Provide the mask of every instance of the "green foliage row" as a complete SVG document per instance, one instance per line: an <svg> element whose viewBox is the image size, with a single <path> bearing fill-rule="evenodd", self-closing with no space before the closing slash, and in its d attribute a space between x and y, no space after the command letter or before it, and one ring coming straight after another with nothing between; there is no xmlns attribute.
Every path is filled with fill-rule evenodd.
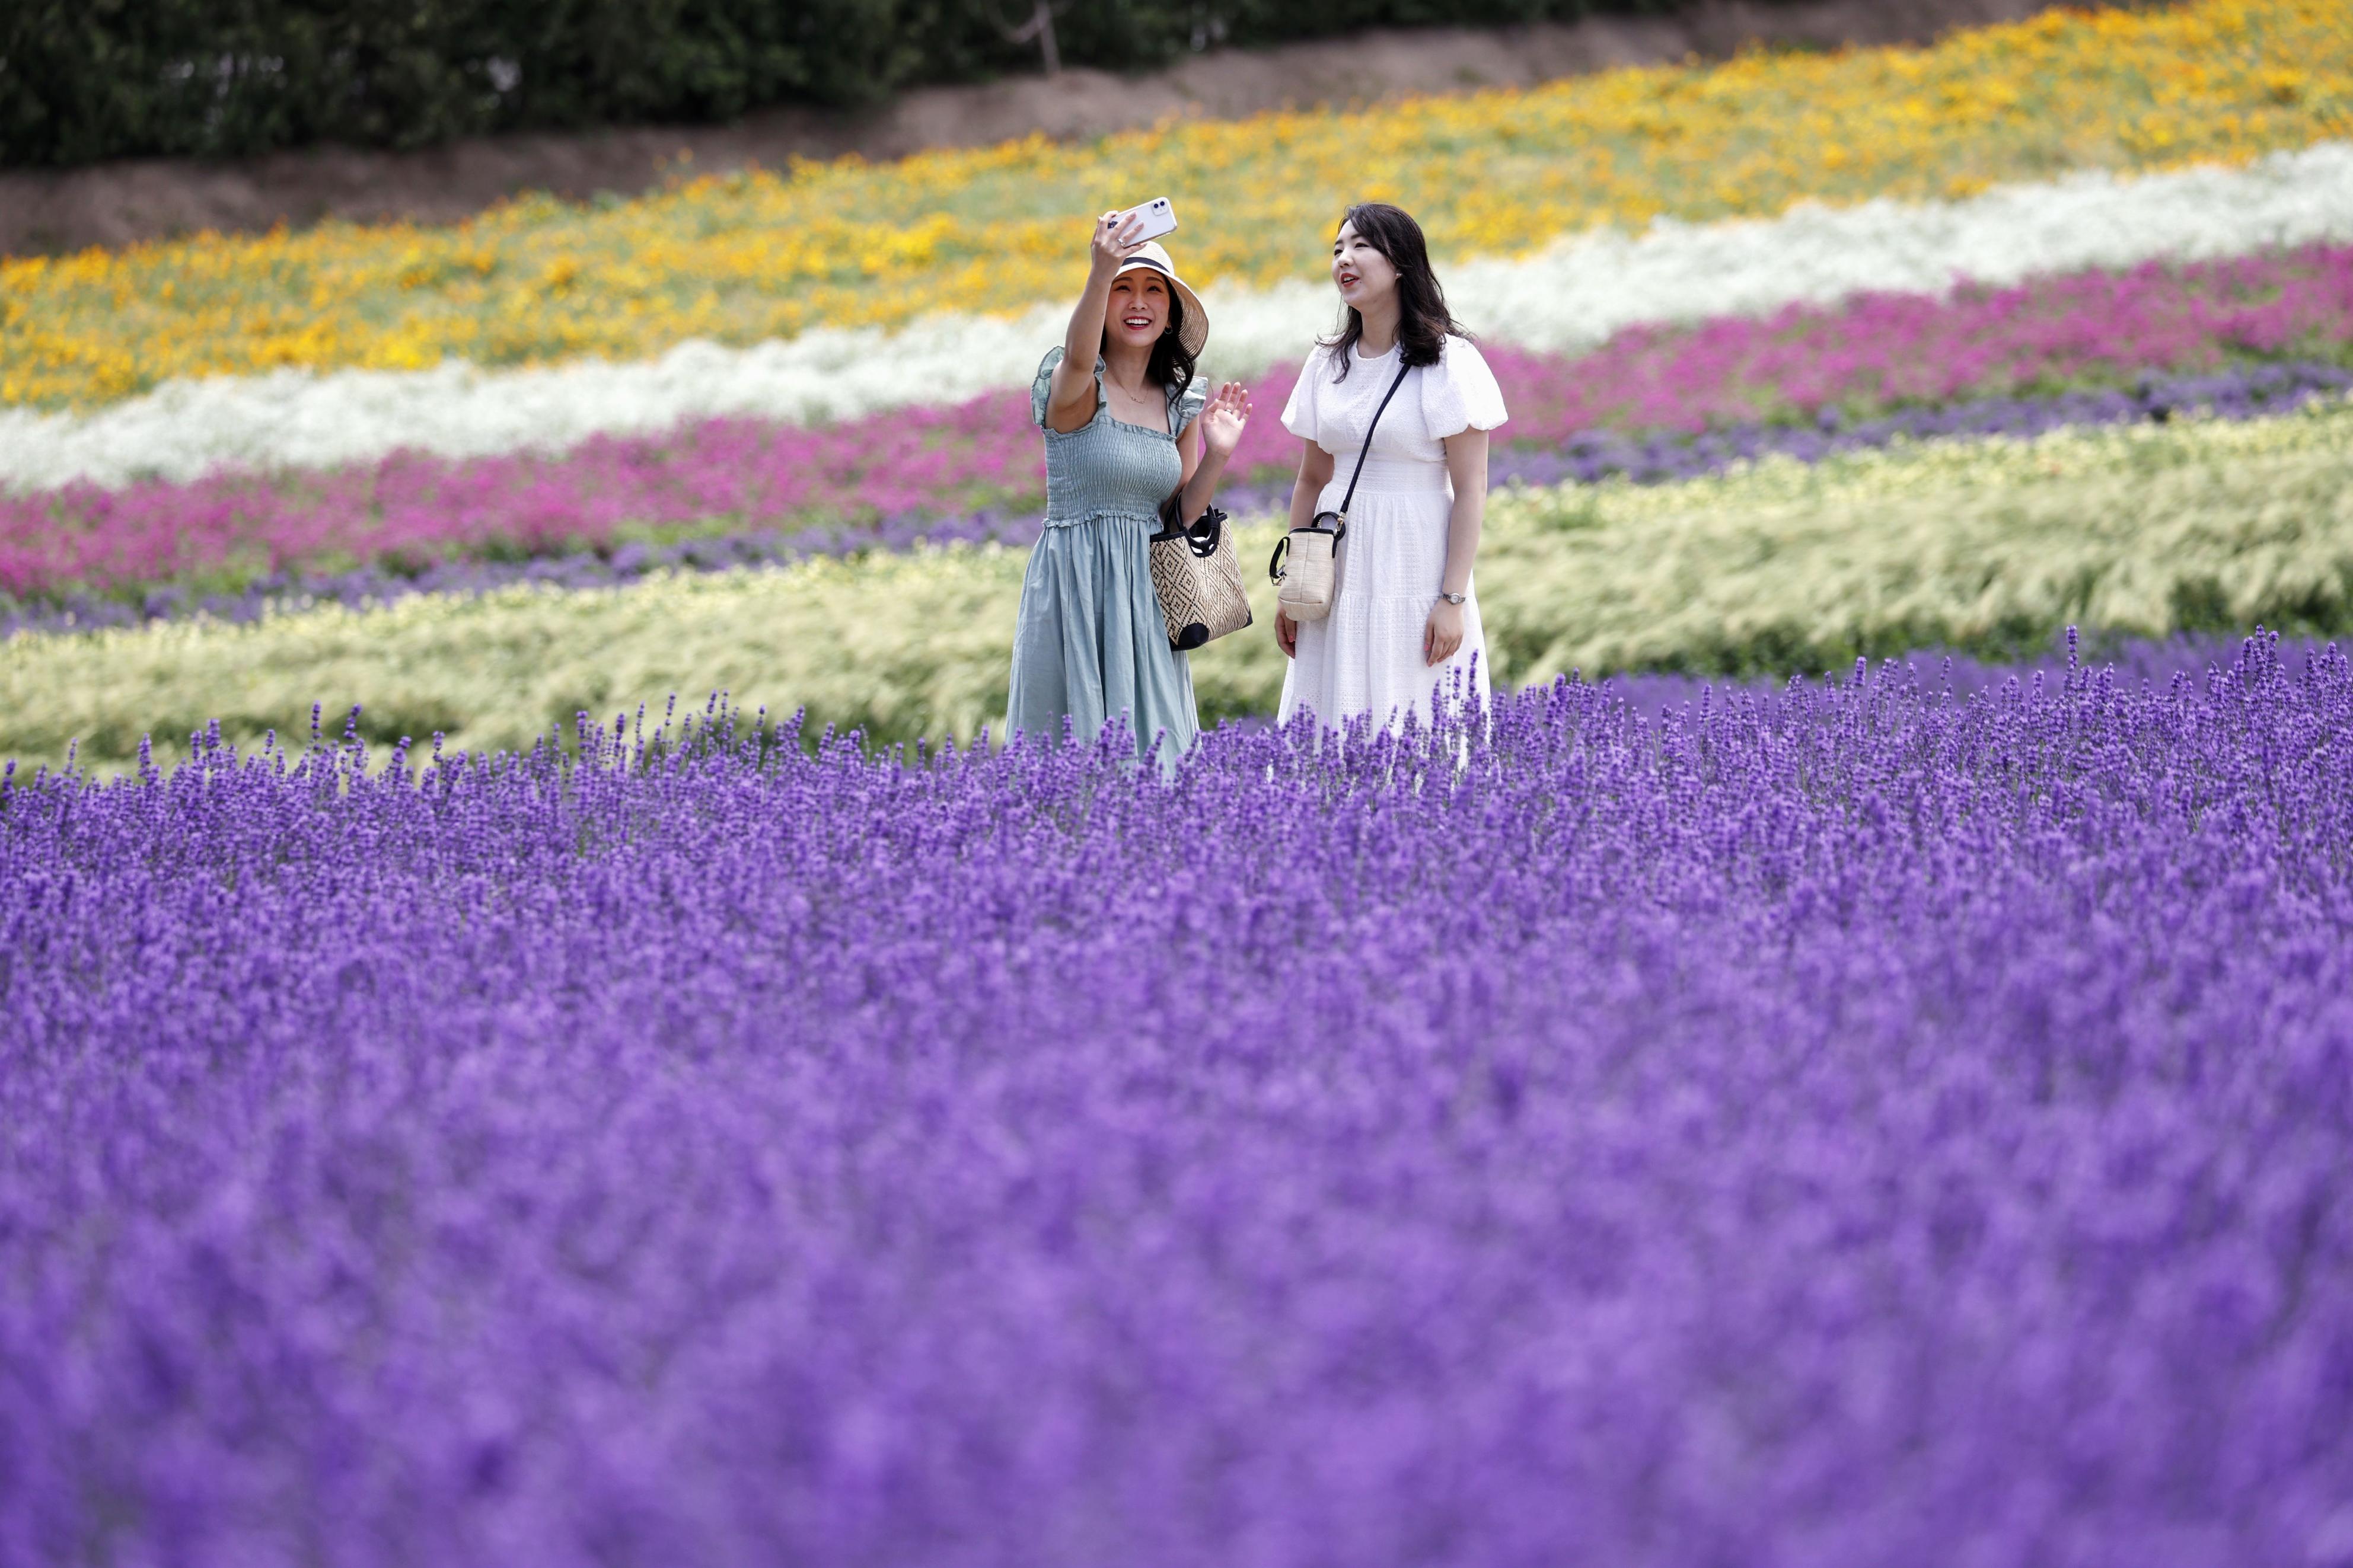
<svg viewBox="0 0 2353 1568"><path fill-rule="evenodd" d="M135 155L240 156L322 142L406 149L491 131L723 120L776 102L869 102L907 84L976 79L1039 64L1038 45L1011 36L1034 13L1034 0L11 0L0 8L0 165L68 165ZM1374 26L1521 22L1599 11L1653 12L1672 8L1670 0L1055 0L1054 29L1065 63L1118 68L1147 68L1212 42L1264 43Z"/></svg>
<svg viewBox="0 0 2353 1568"><path fill-rule="evenodd" d="M2268 626L2296 635L2353 631L2353 407L2341 405L2261 424L2199 424L1921 447L1805 467L1781 460L1721 479L1649 489L1623 485L1504 491L1493 502L1477 578L1494 671L1506 684L1657 668L1776 679L1934 647L2000 657L2048 649L2063 625L2116 637ZM306 734L314 700L334 731L353 703L371 741L447 734L453 748L522 747L584 710L599 717L724 689L739 705L862 731L878 742L973 734L1001 717L1024 552L990 546L810 563L783 570L678 576L635 588L574 593L524 587L474 599L415 597L377 611L310 610L242 626L195 622L0 644L0 755L55 763L77 737L84 762L121 768L151 733L163 759L212 719L236 742ZM1271 597L1261 574L1252 586L1260 624L1190 657L1205 721L1275 708L1285 666L1271 635ZM1244 561L1263 560L1278 523L1264 520L1240 540Z"/></svg>

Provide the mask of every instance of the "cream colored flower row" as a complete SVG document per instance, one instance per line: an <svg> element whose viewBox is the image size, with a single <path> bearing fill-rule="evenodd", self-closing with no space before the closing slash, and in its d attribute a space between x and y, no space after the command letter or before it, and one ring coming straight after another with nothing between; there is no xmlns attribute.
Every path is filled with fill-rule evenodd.
<svg viewBox="0 0 2353 1568"><path fill-rule="evenodd" d="M33 489L80 479L113 486L147 474L185 480L223 465L318 467L375 458L403 447L459 457L564 448L598 433L654 431L701 417L740 414L797 421L950 401L1028 382L1044 349L1060 337L1062 305L1016 317L938 316L899 332L822 329L744 351L695 342L643 364L583 363L499 373L457 364L415 373L353 371L185 382L94 415L0 411L0 486ZM1581 349L1631 323L1766 311L1794 301L1830 301L1861 289L1936 291L1961 277L1999 283L2042 272L2171 257L2217 257L2312 240L2353 238L2353 144L2336 142L2274 156L2242 168L2202 167L2127 180L2098 173L1999 189L1964 201L1799 207L1777 218L1693 226L1662 219L1637 238L1609 232L1575 237L1532 258L1472 261L1448 270L1457 312L1486 338L1546 350ZM1219 375L1251 375L1273 363L1297 359L1333 316L1329 287L1295 281L1256 291L1231 288L1208 294L1215 327L1207 369Z"/></svg>
<svg viewBox="0 0 2353 1568"><path fill-rule="evenodd" d="M2186 605L2232 625L2353 628L2353 407L2337 405L2267 422L2189 424L1912 447L1808 466L1776 460L1723 478L1649 489L1622 484L1501 493L1493 504L1479 585L1496 673L1509 683L1652 667L1786 675L1936 644L1991 651L2042 644L2064 624L2145 636L2176 630ZM971 734L999 719L1025 552L990 546L811 562L786 569L670 577L638 588L567 593L522 587L476 598L408 598L382 610L313 609L239 626L197 621L0 644L0 754L54 763L79 736L85 761L120 767L152 732L164 757L211 719L237 741L305 733L314 700L335 717L359 702L366 733L384 741L446 732L454 748L522 747L552 726L724 689L741 704L862 730L877 739ZM1271 710L1282 679L1265 584L1252 577L1261 626L1191 656L1205 717ZM1243 555L1261 559L1276 523L1248 531Z"/></svg>

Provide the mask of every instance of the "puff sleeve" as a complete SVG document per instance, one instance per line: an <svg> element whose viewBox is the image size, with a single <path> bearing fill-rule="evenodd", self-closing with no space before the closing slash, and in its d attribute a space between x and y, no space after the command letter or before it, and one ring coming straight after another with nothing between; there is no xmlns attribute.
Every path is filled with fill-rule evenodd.
<svg viewBox="0 0 2353 1568"><path fill-rule="evenodd" d="M1311 443L1320 445L1317 389L1329 374L1330 351L1320 344L1311 354L1301 370L1282 416L1282 422L1285 429Z"/></svg>
<svg viewBox="0 0 2353 1568"><path fill-rule="evenodd" d="M1052 374L1065 356L1065 350L1058 345L1047 353L1033 381L1031 392L1032 422L1039 428L1050 434L1057 434L1047 422ZM1099 359L1096 368L1096 409L1099 413L1108 400L1102 384L1103 366Z"/></svg>
<svg viewBox="0 0 2353 1568"><path fill-rule="evenodd" d="M1171 395L1169 428L1173 435L1181 436L1193 424L1204 408L1208 400L1207 394L1200 390L1198 381L1195 385L1187 388L1182 395Z"/></svg>
<svg viewBox="0 0 2353 1568"><path fill-rule="evenodd" d="M1439 363L1421 378L1422 410L1429 437L1440 440L1472 428L1490 431L1506 423L1507 415L1500 386L1477 346L1468 340L1450 335L1445 341Z"/></svg>

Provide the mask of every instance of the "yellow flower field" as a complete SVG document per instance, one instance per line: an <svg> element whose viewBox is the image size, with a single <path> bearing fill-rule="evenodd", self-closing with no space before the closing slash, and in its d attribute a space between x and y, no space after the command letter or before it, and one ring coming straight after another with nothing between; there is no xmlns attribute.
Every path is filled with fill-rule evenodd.
<svg viewBox="0 0 2353 1568"><path fill-rule="evenodd" d="M640 201L575 205L526 198L452 227L326 226L299 234L189 240L0 263L0 405L88 408L181 376L261 372L280 366L417 368L453 355L487 364L650 354L691 337L741 344L822 324L900 323L927 312L1015 310L1073 287L1082 216L1151 195L1172 195L1185 220L1178 245L1187 271L1205 283L1259 284L1317 271L1327 227L1346 200L1381 196L1415 209L1445 258L1520 253L1583 228L1778 212L1799 198L1945 197L2073 168L2150 169L2203 161L2232 163L2353 131L2353 10L2339 0L2209 0L2164 12L2051 13L1922 48L1749 56L1720 66L1625 69L1530 89L1427 100L1361 113L1274 114L1235 122L1179 123L1070 147L1032 141L871 165L855 160L691 181Z"/></svg>

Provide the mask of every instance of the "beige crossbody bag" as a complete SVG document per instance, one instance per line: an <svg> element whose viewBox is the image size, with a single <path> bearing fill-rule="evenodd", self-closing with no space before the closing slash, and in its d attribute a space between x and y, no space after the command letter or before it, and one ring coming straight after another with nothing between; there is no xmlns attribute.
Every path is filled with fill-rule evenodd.
<svg viewBox="0 0 2353 1568"><path fill-rule="evenodd" d="M1382 399L1365 435L1363 447L1339 510L1317 513L1307 527L1291 529L1277 544L1270 562L1270 577L1279 585L1278 607L1294 622L1320 620L1328 616L1335 592L1336 550L1346 531L1346 517L1381 416L1412 367L1401 364L1395 381Z"/></svg>

